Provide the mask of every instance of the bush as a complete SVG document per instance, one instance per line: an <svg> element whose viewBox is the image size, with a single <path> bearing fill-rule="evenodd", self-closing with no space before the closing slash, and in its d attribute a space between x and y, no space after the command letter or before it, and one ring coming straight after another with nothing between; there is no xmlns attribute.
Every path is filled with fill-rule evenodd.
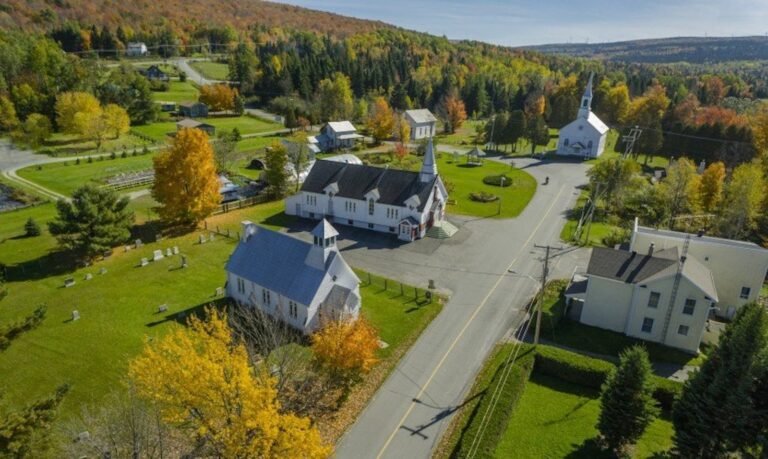
<svg viewBox="0 0 768 459"><path fill-rule="evenodd" d="M477 202L491 202L495 201L499 199L496 195L490 193L484 192L474 192L470 194L470 199Z"/></svg>
<svg viewBox="0 0 768 459"><path fill-rule="evenodd" d="M78 156L78 158L76 158L75 164L77 165L81 164L81 160Z"/></svg>
<svg viewBox="0 0 768 459"><path fill-rule="evenodd" d="M503 174L499 175L493 175L487 176L483 178L483 183L488 185L504 187L508 187L512 185L512 179ZM502 182L502 177L503 179L503 185Z"/></svg>
<svg viewBox="0 0 768 459"><path fill-rule="evenodd" d="M121 158L127 158L128 155L126 151L124 149L121 154Z"/></svg>
<svg viewBox="0 0 768 459"><path fill-rule="evenodd" d="M630 234L629 230L625 229L614 229L606 236L602 240L603 244L609 247L613 247L624 243L628 243L630 239Z"/></svg>
<svg viewBox="0 0 768 459"><path fill-rule="evenodd" d="M182 82L186 82L187 78L187 76L186 72L182 71L180 71L179 74L179 81Z"/></svg>
<svg viewBox="0 0 768 459"><path fill-rule="evenodd" d="M27 221L24 226L25 232L26 237L33 237L41 235L41 230L39 224L35 220L30 217Z"/></svg>
<svg viewBox="0 0 768 459"><path fill-rule="evenodd" d="M90 163L94 162L93 161L93 158L90 156L88 156L87 162Z"/></svg>

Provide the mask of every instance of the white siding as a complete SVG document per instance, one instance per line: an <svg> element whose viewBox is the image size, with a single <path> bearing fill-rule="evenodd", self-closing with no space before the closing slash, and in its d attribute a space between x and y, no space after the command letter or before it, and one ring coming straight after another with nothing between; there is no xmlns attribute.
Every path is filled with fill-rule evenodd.
<svg viewBox="0 0 768 459"><path fill-rule="evenodd" d="M587 286L587 290L580 320L582 323L623 333L624 332L630 305L632 300L633 289L631 284L598 277L590 276Z"/></svg>

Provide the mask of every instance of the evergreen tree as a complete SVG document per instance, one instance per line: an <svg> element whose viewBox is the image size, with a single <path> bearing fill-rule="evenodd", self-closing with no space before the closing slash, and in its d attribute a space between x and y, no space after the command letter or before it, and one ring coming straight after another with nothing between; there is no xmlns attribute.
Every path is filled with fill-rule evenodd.
<svg viewBox="0 0 768 459"><path fill-rule="evenodd" d="M528 124L526 135L527 140L531 143L531 154L535 153L536 146L546 146L549 142L550 139L548 127L545 122L543 116L535 116Z"/></svg>
<svg viewBox="0 0 768 459"><path fill-rule="evenodd" d="M25 232L26 237L33 237L41 235L41 230L39 225L34 219L30 217L27 221L24 226Z"/></svg>
<svg viewBox="0 0 768 459"><path fill-rule="evenodd" d="M621 353L619 367L609 375L603 386L600 401L602 405L597 427L608 448L618 455L623 455L626 447L633 444L640 438L647 427L658 414L659 410L653 398L653 387L651 383L651 365L646 350L639 346L635 346Z"/></svg>
<svg viewBox="0 0 768 459"><path fill-rule="evenodd" d="M4 413L0 420L0 457L16 458L31 457L32 447L37 435L42 431L48 430L56 417L59 405L70 388L66 385L58 387L56 392L47 398L39 400L16 412Z"/></svg>
<svg viewBox="0 0 768 459"><path fill-rule="evenodd" d="M757 444L761 433L765 431L767 413L759 408L765 406L765 400L759 401L760 393L765 394L765 357L768 350L768 314L763 306L748 303L741 308L732 322L725 327L717 346L700 368L685 384L680 398L674 406L673 423L675 428L674 443L676 453L682 457L713 458L724 457L733 452L742 451Z"/></svg>
<svg viewBox="0 0 768 459"><path fill-rule="evenodd" d="M513 144L513 149L516 150L517 144L519 141L525 134L527 130L527 121L523 110L519 109L511 112L508 121L505 131L508 136L509 143Z"/></svg>
<svg viewBox="0 0 768 459"><path fill-rule="evenodd" d="M288 175L286 168L288 164L288 156L286 147L282 143L275 141L267 151L265 159L266 173L266 180L269 185L270 194L275 197L282 197L285 193L287 189Z"/></svg>

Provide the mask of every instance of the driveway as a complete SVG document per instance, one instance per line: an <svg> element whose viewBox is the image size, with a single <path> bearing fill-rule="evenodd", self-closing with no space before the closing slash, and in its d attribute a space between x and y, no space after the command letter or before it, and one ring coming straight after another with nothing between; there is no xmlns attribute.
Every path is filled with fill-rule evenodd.
<svg viewBox="0 0 768 459"><path fill-rule="evenodd" d="M566 213L579 195L576 186L586 182L586 164L546 162L525 158L515 158L515 164L532 174L540 184L532 201L518 218L509 220L449 218L461 228L453 239L442 241L426 239L409 244L340 241L344 256L352 265L402 281L423 286L432 278L440 290L451 292L451 296L440 315L432 322L381 387L357 421L337 444L336 458L428 458L456 409L462 402L484 360L497 341L523 320L523 308L536 291L539 283L526 276L540 276L542 251L534 249L534 243L560 245L559 235ZM585 254L577 249L554 259L551 276L568 278ZM548 175L549 185L541 185Z"/></svg>

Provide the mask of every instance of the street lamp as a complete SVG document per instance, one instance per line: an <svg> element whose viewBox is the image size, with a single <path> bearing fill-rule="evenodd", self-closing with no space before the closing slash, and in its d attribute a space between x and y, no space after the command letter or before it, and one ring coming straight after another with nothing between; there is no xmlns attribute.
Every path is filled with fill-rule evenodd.
<svg viewBox="0 0 768 459"><path fill-rule="evenodd" d="M498 206L497 215L500 215L501 211L501 192L499 193ZM503 174L500 178L500 186L501 190L503 190L504 184L506 178Z"/></svg>

